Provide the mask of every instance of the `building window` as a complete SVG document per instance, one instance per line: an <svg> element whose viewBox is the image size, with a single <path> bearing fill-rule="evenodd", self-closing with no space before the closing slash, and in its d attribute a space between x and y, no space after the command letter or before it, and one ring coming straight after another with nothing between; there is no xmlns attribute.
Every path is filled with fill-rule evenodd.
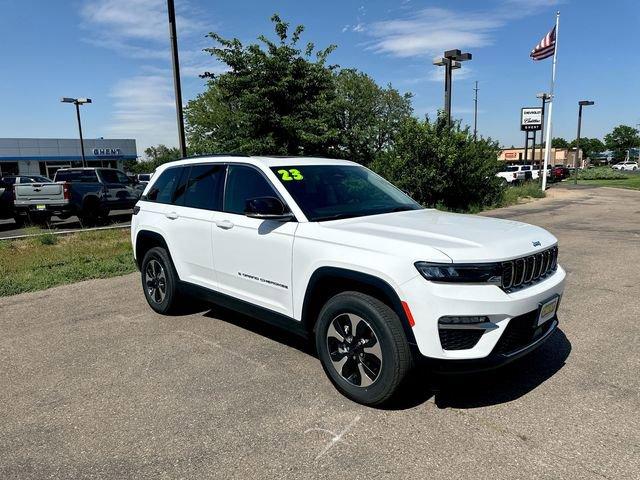
<svg viewBox="0 0 640 480"><path fill-rule="evenodd" d="M19 171L18 162L0 162L0 177L8 175L15 175L19 174Z"/></svg>

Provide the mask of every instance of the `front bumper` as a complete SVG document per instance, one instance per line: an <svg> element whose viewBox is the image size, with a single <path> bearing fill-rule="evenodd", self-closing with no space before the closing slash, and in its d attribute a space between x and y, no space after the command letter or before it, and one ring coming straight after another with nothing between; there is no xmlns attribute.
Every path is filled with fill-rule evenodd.
<svg viewBox="0 0 640 480"><path fill-rule="evenodd" d="M403 299L407 302L415 320L413 331L418 349L422 356L439 360L472 362L479 364L504 363L527 353L546 340L557 327L557 316L541 325L545 330L537 333L535 323L540 305L554 297L563 295L566 273L559 265L557 270L541 282L508 294L496 286L490 285L450 284L429 282L419 276L401 285ZM451 346L454 342L448 344L448 348L443 348L438 321L443 316L487 316L491 328L484 329L478 337L468 345L458 343L456 347ZM503 348L510 332L515 331L517 326L522 329L519 341L513 348ZM527 324L529 330L520 325Z"/></svg>

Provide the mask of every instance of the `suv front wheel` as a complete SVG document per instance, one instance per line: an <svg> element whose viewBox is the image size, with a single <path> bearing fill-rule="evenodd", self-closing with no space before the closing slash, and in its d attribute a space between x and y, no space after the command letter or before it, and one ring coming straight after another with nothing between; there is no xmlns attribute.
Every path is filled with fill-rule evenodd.
<svg viewBox="0 0 640 480"><path fill-rule="evenodd" d="M143 258L141 269L141 277L144 293L147 301L153 310L162 314L167 314L177 310L179 302L178 279L172 263L166 250L161 247L154 247L147 251Z"/></svg>
<svg viewBox="0 0 640 480"><path fill-rule="evenodd" d="M390 307L374 297L358 292L343 292L332 297L324 306L320 312L315 332L317 352L326 373L338 390L348 397L357 402L368 405L380 405L389 400L397 390L412 365L411 353L398 316Z"/></svg>

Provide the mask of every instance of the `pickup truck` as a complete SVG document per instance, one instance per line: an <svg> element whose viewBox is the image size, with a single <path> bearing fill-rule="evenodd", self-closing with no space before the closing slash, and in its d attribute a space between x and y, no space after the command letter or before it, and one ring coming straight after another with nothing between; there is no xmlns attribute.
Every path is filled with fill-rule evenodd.
<svg viewBox="0 0 640 480"><path fill-rule="evenodd" d="M523 181L532 179L531 166L515 165L509 165L504 167L503 171L497 173L496 176L503 179L503 183L508 184L515 184L523 182Z"/></svg>
<svg viewBox="0 0 640 480"><path fill-rule="evenodd" d="M141 192L129 178L121 171L109 168L66 168L57 170L53 182L45 183L20 185L15 187L15 214L34 221L48 221L53 214L64 219L76 214L83 224L95 224L99 219L106 218L112 209L131 209L138 199Z"/></svg>
<svg viewBox="0 0 640 480"><path fill-rule="evenodd" d="M15 189L25 185L31 186L40 184L51 183L50 179L40 175L8 175L0 178L0 218L13 218L19 224L23 223L23 217L16 213L15 206Z"/></svg>

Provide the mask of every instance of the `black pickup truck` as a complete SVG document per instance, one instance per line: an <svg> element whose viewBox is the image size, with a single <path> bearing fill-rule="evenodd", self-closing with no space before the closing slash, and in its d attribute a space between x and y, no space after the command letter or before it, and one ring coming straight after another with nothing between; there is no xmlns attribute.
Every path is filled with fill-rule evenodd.
<svg viewBox="0 0 640 480"><path fill-rule="evenodd" d="M53 215L63 219L76 214L84 224L95 224L98 220L106 218L111 210L131 209L137 201L142 191L135 180L131 180L125 173L117 169L105 168L64 168L57 171L52 183L44 183L33 185L30 189L27 185L15 188L15 212L31 219L37 218L47 220Z"/></svg>

